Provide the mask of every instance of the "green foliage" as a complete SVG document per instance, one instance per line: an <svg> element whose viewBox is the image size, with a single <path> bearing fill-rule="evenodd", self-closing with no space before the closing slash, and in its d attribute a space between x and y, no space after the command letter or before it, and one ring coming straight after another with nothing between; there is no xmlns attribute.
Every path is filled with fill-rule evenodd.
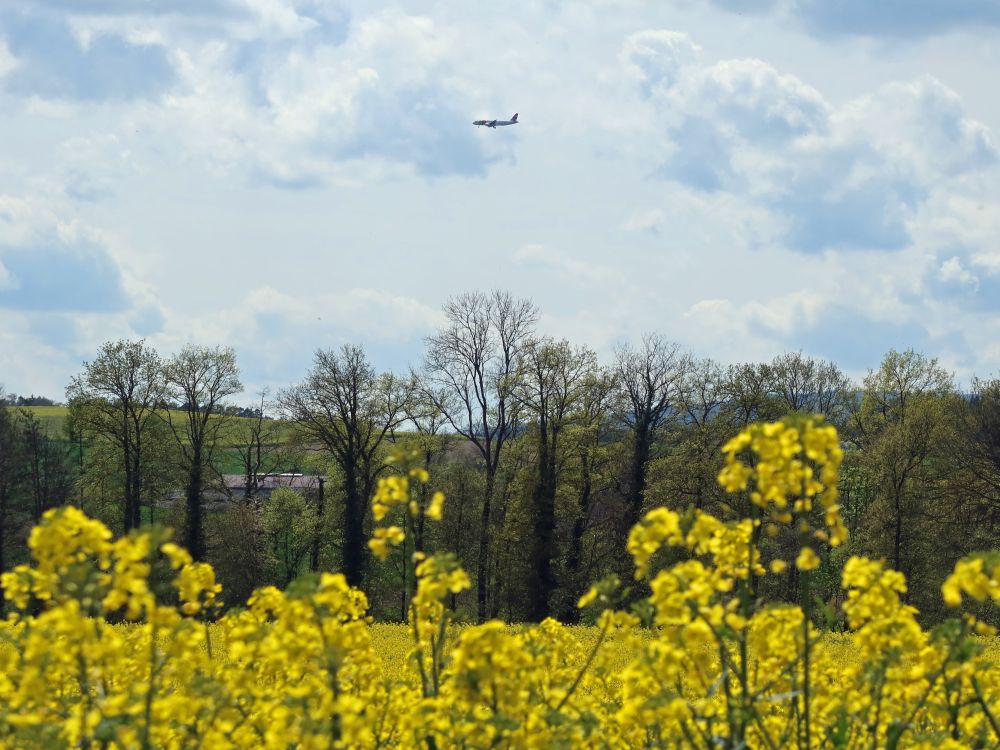
<svg viewBox="0 0 1000 750"><path fill-rule="evenodd" d="M206 530L209 543L209 558L223 587L224 600L228 607L245 605L248 598L256 588L271 580L270 576L273 571L273 562L268 552L262 516L258 508L243 503L229 503L223 511L210 515L206 521Z"/></svg>
<svg viewBox="0 0 1000 750"><path fill-rule="evenodd" d="M856 385L832 363L792 351L767 362L723 365L695 358L655 335L603 367L590 350L537 337L523 319L512 358L483 408L448 373L461 375L462 330L449 328L434 339L438 367L403 378L375 371L360 347L318 353L316 365L303 384L280 395L293 420L275 419L277 406L264 397L241 417L234 406L209 415L201 428L212 437L202 496L208 556L226 584L227 603L238 604L254 586L291 580L306 570L352 570L379 617L398 620L405 614L409 547L394 550L387 566L373 566L364 544L373 523L367 503L378 480L405 469L385 462L389 452L413 454L434 479L419 491L448 495L442 521L419 536L427 553L451 549L474 579L472 589L449 596L460 620L490 617L518 620L552 614L573 622L589 582L613 573L629 583L623 543L630 518L661 505L683 514L697 509L724 517L748 513L749 497L723 493L717 481L723 443L751 422L777 419L791 411L820 413L840 431L845 456L839 483L841 511L851 535L845 551L832 554L811 583L813 594L827 604L838 596L840 568L847 553L880 558L908 575L907 602L918 606L928 623L945 617L938 593L946 572L961 554L994 547L1000 520L1000 380L973 380L971 394L961 394L940 362L912 351L892 351ZM186 429L168 430L207 412L167 410L182 399L165 391L160 355L133 341L107 343L67 390L73 405L2 408L0 419L12 437L0 474L8 489L0 524L4 567L24 558L27 525L47 504L69 500L117 530L158 520L183 531L190 515L182 492L190 477L192 438ZM249 449L259 457L258 475L297 471L327 477L322 519L314 495L292 497L279 490L266 504L221 505L216 474L245 474ZM142 451L127 464L118 430L119 403L103 389L123 364L148 377L152 400L141 408ZM465 309L496 339L503 298L472 295L454 303L449 320ZM758 583L757 595L797 602L799 573L791 567ZM764 562L789 558L797 537L790 529L758 530ZM485 450L485 433L502 423L503 438ZM121 510L127 492L138 500L127 524ZM482 352L499 363L498 340L488 339ZM141 468L138 487L126 487L128 466ZM982 605L981 619L997 621L992 605ZM28 447L34 440L37 470L33 474ZM633 585L628 596L642 596L641 585Z"/></svg>
<svg viewBox="0 0 1000 750"><path fill-rule="evenodd" d="M267 558L273 578L278 585L284 587L303 572L317 527L317 517L314 509L308 505L301 494L289 488L280 487L275 489L264 503L261 522L267 545Z"/></svg>

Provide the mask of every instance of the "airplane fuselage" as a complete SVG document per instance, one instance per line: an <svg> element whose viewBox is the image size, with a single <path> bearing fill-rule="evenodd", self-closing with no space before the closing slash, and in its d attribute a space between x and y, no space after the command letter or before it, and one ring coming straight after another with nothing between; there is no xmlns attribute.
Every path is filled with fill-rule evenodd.
<svg viewBox="0 0 1000 750"><path fill-rule="evenodd" d="M516 113L508 120L477 120L473 122L474 125L494 128L504 126L518 124L518 114Z"/></svg>

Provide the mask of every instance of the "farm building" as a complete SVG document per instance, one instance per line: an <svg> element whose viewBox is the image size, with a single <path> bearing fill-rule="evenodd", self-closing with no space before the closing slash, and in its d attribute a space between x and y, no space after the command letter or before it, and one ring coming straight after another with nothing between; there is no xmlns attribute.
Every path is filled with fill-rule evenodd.
<svg viewBox="0 0 1000 750"><path fill-rule="evenodd" d="M282 473L258 477L257 482L256 496L262 500L268 498L275 488L282 487L287 487L308 495L318 490L321 477L314 475L308 475L297 473ZM246 496L246 476L242 474L224 474L222 478L226 494L237 500Z"/></svg>

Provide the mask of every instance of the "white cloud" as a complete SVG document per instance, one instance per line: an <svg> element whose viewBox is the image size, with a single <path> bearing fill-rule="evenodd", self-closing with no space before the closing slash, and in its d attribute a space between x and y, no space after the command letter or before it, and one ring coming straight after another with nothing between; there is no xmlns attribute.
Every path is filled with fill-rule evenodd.
<svg viewBox="0 0 1000 750"><path fill-rule="evenodd" d="M699 190L725 191L746 196L767 207L785 228L784 242L791 248L813 253L828 248L861 248L898 249L911 244L910 227L934 191L996 163L998 155L987 128L967 115L957 94L927 75L909 82L888 84L876 92L834 108L817 90L757 59L723 60L707 66L694 60L680 66L672 55L679 38L667 32L643 32L625 41L626 75L634 75L636 47L643 49L642 90L649 98L652 117L669 149L659 170L662 175ZM636 40L661 40L654 53Z"/></svg>
<svg viewBox="0 0 1000 750"><path fill-rule="evenodd" d="M676 31L661 29L649 29L630 35L625 41L620 56L632 75L641 83L644 92L647 96L672 87L680 80L681 76L696 64L701 48L693 42L687 34Z"/></svg>
<svg viewBox="0 0 1000 750"><path fill-rule="evenodd" d="M627 217L623 224L623 228L629 231L645 231L656 233L660 230L664 220L664 216L663 211L657 208L648 208L646 209L636 209Z"/></svg>
<svg viewBox="0 0 1000 750"><path fill-rule="evenodd" d="M8 47L6 40L0 37L0 79L15 69L19 63Z"/></svg>
<svg viewBox="0 0 1000 750"><path fill-rule="evenodd" d="M109 258L118 269L126 309L76 314L3 308L22 352L38 352L37 381L60 384L107 337L145 335L166 353L188 340L237 344L248 382L281 386L301 376L315 347L354 341L369 345L382 366L400 369L420 356L421 338L439 322L441 301L466 289L501 286L536 299L544 331L608 351L614 341L654 329L721 360L768 358L784 348L801 348L865 369L888 347L922 346L968 370L1000 367L989 336L1000 336L1000 181L993 130L1000 126L989 85L991 35L956 37L946 46L877 46L843 37L833 45L778 28L766 15L740 20L693 1L685 5L528 3L516 14L501 6L450 5L421 0L401 10L307 0L172 0L141 11L117 0L44 0L47 11L24 11L89 44L87 55L72 44L80 76L51 75L32 89L18 68L0 78L4 123L0 241L23 248L48 238L70 249L58 258ZM131 58L161 72L155 82L139 69L118 85L96 63ZM518 111L522 125L497 131L476 130L469 121ZM0 48L20 60L29 29ZM18 281L13 264L1 266L0 287ZM48 73L67 72L54 57L41 66ZM8 370L30 378L24 361Z"/></svg>
<svg viewBox="0 0 1000 750"><path fill-rule="evenodd" d="M984 270L987 274L994 275L1000 275L1000 250L993 251L977 252L971 255L971 261L973 265Z"/></svg>
<svg viewBox="0 0 1000 750"><path fill-rule="evenodd" d="M65 383L62 379L72 366L63 352L57 347L47 346L31 335L27 322L23 316L7 311L0 311L3 323L0 327L0 385L8 391L32 390L37 393L43 393L57 399L61 398Z"/></svg>
<svg viewBox="0 0 1000 750"><path fill-rule="evenodd" d="M943 262L940 266L938 275L941 281L948 283L953 283L974 289L978 288L978 278L962 265L961 261L957 256L953 256Z"/></svg>
<svg viewBox="0 0 1000 750"><path fill-rule="evenodd" d="M47 118L67 120L74 117L79 111L79 107L71 101L31 96L24 101L24 109L27 114Z"/></svg>
<svg viewBox="0 0 1000 750"><path fill-rule="evenodd" d="M300 377L316 349L337 347L345 343L362 344L380 368L401 370L407 361L416 362L423 338L444 322L440 310L405 294L360 287L342 289L324 294L293 294L264 286L248 291L230 304L217 308L208 314L194 315L180 307L166 307L163 328L150 341L163 352L174 351L188 342L231 345L235 348L245 371L244 384L248 393L265 386L283 386ZM397 356L387 356L386 352L395 352Z"/></svg>
<svg viewBox="0 0 1000 750"><path fill-rule="evenodd" d="M347 183L415 172L430 175L481 175L503 152L484 144L468 126L469 99L462 89L451 85L459 62L454 53L458 32L428 18L387 11L352 24L348 38L341 44L315 44L292 49L279 45L261 48L252 69L241 69L239 44L216 40L195 48L180 48L174 56L181 83L164 99L165 109L153 108L147 112L147 125L166 138L168 133L180 138L185 150L214 164L218 168L293 187L336 181Z"/></svg>
<svg viewBox="0 0 1000 750"><path fill-rule="evenodd" d="M562 280L570 280L580 283L592 285L606 284L620 278L620 273L614 268L576 258L561 250L538 244L529 244L518 249L514 255L514 260L527 268L541 268L552 272Z"/></svg>
<svg viewBox="0 0 1000 750"><path fill-rule="evenodd" d="M21 246L39 240L48 229L58 225L58 211L46 205L44 201L21 196L0 193L0 246Z"/></svg>
<svg viewBox="0 0 1000 750"><path fill-rule="evenodd" d="M290 37L295 37L314 29L318 26L317 21L307 16L300 15L294 5L286 0L242 0L256 18L260 29L264 33L271 32Z"/></svg>
<svg viewBox="0 0 1000 750"><path fill-rule="evenodd" d="M741 332L745 333L755 327L765 332L776 341L798 329L808 328L816 323L825 308L829 306L830 300L811 291L800 290L765 300L752 300L738 305L727 299L707 299L696 302L684 313L684 317L703 321L708 320L716 330L727 330L731 333Z"/></svg>
<svg viewBox="0 0 1000 750"><path fill-rule="evenodd" d="M350 288L320 295L294 295L266 286L250 290L229 305L207 315L193 315L181 308L167 308L167 320L159 340L178 346L189 340L201 343L231 342L234 346L253 351L253 356L279 357L296 347L310 350L330 335L341 341L359 339L371 342L394 342L418 340L443 322L441 311L405 295L365 288Z"/></svg>

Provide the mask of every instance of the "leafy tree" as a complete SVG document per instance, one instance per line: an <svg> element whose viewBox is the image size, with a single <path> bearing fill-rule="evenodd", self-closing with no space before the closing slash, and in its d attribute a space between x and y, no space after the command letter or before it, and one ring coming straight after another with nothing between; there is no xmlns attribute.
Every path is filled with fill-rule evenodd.
<svg viewBox="0 0 1000 750"><path fill-rule="evenodd" d="M145 473L149 467L146 452L148 434L159 422L158 410L163 407L167 394L167 384L164 378L162 362L157 352L142 341L120 340L103 344L94 362L84 362L82 373L72 379L66 391L77 428L106 440L116 448L116 460L121 468L122 499L121 515L124 531L136 528L141 524L140 510Z"/></svg>
<svg viewBox="0 0 1000 750"><path fill-rule="evenodd" d="M50 436L44 424L28 409L22 408L17 411L15 428L20 437L20 455L24 477L30 497L31 518L33 523L38 523L44 510L68 503L71 498L73 478L65 445Z"/></svg>
<svg viewBox="0 0 1000 750"><path fill-rule="evenodd" d="M73 473L65 446L61 441L49 435L46 425L28 408L0 406L0 573L27 556L27 534L30 527L39 521L44 510L72 501ZM0 386L0 403L7 401Z"/></svg>
<svg viewBox="0 0 1000 750"><path fill-rule="evenodd" d="M771 420L780 416L781 409L776 405L773 395L774 390L773 371L769 365L758 363L741 363L727 366L722 386L724 406L737 430L744 428L753 422Z"/></svg>
<svg viewBox="0 0 1000 750"><path fill-rule="evenodd" d="M1000 522L1000 378L985 379L973 378L969 397L960 401L959 415L961 438L953 455L956 470L960 472L960 480L968 494L978 499L978 531L992 539Z"/></svg>
<svg viewBox="0 0 1000 750"><path fill-rule="evenodd" d="M603 535L606 547L610 541L617 547L618 539L614 534L600 534L595 521L596 509L609 506L616 456L611 437L614 433L613 403L617 385L614 370L598 368L586 375L581 385L581 393L574 412L574 418L566 432L563 449L566 468L562 475L562 483L570 499L566 512L569 532L562 579L563 585L555 608L565 622L575 622L579 616L578 599L599 575L597 561L601 555L598 543ZM588 549L584 541L589 531L594 538Z"/></svg>
<svg viewBox="0 0 1000 750"><path fill-rule="evenodd" d="M568 342L544 338L531 341L525 349L524 375L516 396L523 403L534 423L536 459L530 509L532 525L530 540L531 576L528 587L528 619L539 622L551 614L551 599L557 587L556 501L561 454L561 437L575 419L578 405L585 397L588 379L597 369L597 355L589 349L572 347Z"/></svg>
<svg viewBox="0 0 1000 750"><path fill-rule="evenodd" d="M877 489L877 506L872 506L873 516L861 536L873 552L887 555L892 566L917 580L914 567L920 561L917 552L921 524L941 508L930 502L939 471L945 465L939 460L952 441L955 389L951 375L938 364L937 360L911 350L900 352L893 350L886 354L879 368L869 372L864 381L862 397L852 415L855 438L864 452L866 468Z"/></svg>
<svg viewBox="0 0 1000 750"><path fill-rule="evenodd" d="M202 514L202 497L206 470L210 470L226 426L231 418L225 411L224 399L242 390L235 354L232 348L208 347L187 345L165 364L164 371L169 394L181 403L181 416L177 417L170 411L166 412L186 477L185 496L186 504L185 545L194 559L204 559L205 547Z"/></svg>
<svg viewBox="0 0 1000 750"><path fill-rule="evenodd" d="M16 428L9 409L0 405L0 572L5 571L7 566L7 544L12 525L12 511L11 504L14 488L18 480L19 463L17 454L18 444ZM4 392L0 385L0 403L4 402Z"/></svg>
<svg viewBox="0 0 1000 750"><path fill-rule="evenodd" d="M210 516L206 520L206 535L209 540L209 558L223 587L223 592L227 606L243 606L255 589L269 582L272 562L263 526L264 513L261 508L240 503L228 503L224 511Z"/></svg>
<svg viewBox="0 0 1000 750"><path fill-rule="evenodd" d="M310 550L317 523L315 510L309 505L301 494L290 488L280 487L273 490L269 498L264 502L262 524L267 543L267 549L275 580L280 587L285 587L302 572Z"/></svg>
<svg viewBox="0 0 1000 750"><path fill-rule="evenodd" d="M649 486L650 499L657 503L676 508L694 507L699 509L716 511L724 495L716 480L722 462L720 448L737 430L733 410L726 408L726 374L724 369L713 360L704 359L691 361L681 380L677 402L678 418L673 426L668 452L650 465Z"/></svg>

